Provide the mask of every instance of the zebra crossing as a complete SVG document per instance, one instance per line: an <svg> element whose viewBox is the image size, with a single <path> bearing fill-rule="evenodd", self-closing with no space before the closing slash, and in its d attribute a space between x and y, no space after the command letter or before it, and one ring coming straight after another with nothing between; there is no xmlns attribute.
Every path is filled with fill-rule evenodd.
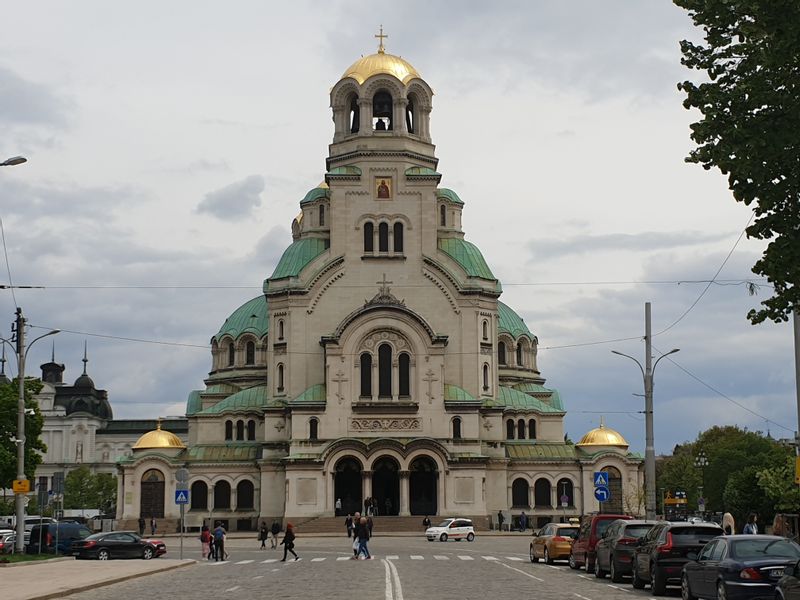
<svg viewBox="0 0 800 600"><path fill-rule="evenodd" d="M480 560L490 562L502 561L521 562L527 560L518 556L470 555L448 555L436 554L431 556L415 554L403 555L390 555L378 556L372 555L376 559L381 558L392 561L399 561L403 560L420 561L430 560L435 561L471 561ZM210 567L220 567L228 565L247 565L256 563L268 565L283 562L277 558L270 558L263 560L248 559L237 561L203 562ZM301 558L299 562L323 563L328 562L335 562L352 560L352 556L333 556L321 557L317 556L310 558ZM297 562L290 558L286 564Z"/></svg>

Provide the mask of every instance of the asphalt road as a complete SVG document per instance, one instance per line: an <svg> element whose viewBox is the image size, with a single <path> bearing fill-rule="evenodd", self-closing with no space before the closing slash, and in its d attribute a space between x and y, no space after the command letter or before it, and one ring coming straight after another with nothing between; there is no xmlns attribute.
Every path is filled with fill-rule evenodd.
<svg viewBox="0 0 800 600"><path fill-rule="evenodd" d="M306 538L299 534L295 549L301 560L281 562L282 550L259 550L256 539L228 539L229 561L216 563L200 560L199 542L186 540L184 557L199 559L197 565L71 595L70 599L93 600L137 600L155 598L172 600L277 598L311 600L319 599L344 600L519 600L533 598L545 600L618 600L653 599L648 589L635 591L629 583L611 584L608 579L600 580L582 571L571 571L565 563L550 566L528 562L528 536L478 536L474 542L428 542L422 538L374 536L369 545L374 560L351 560L352 552L348 538ZM177 558L177 545L173 542L168 547L170 557ZM679 588L668 588L668 597L680 597Z"/></svg>

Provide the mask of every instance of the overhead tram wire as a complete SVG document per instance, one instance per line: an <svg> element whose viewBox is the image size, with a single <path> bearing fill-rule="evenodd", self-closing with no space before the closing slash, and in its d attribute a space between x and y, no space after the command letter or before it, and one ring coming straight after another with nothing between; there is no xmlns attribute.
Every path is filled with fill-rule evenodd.
<svg viewBox="0 0 800 600"><path fill-rule="evenodd" d="M169 346L195 348L207 350L211 348L210 344L204 345L156 340L118 336L88 332L59 328L60 333L68 333L82 336L133 342L140 343L144 343ZM31 328L46 329L55 329L47 326L29 325Z"/></svg>
<svg viewBox="0 0 800 600"><path fill-rule="evenodd" d="M0 218L0 237L2 237L2 241L5 263L8 276L9 288L11 292L15 308L19 306L16 299L12 277L10 267L10 262L8 256L5 233L2 218Z"/></svg>

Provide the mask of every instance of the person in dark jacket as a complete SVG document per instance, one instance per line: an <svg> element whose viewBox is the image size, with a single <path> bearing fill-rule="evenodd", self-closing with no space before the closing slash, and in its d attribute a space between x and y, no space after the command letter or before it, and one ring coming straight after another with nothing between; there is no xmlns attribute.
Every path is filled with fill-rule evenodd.
<svg viewBox="0 0 800 600"><path fill-rule="evenodd" d="M361 517L357 531L357 535L359 542L358 552L356 558L363 552L366 560L372 559L368 549L368 545L367 544L370 538L370 533L366 517Z"/></svg>
<svg viewBox="0 0 800 600"><path fill-rule="evenodd" d="M272 535L271 540L271 548L276 550L278 543L278 535L281 529L277 519L274 519L270 529Z"/></svg>
<svg viewBox="0 0 800 600"><path fill-rule="evenodd" d="M348 538L352 538L353 525L353 521L352 517L349 513L345 520L345 524Z"/></svg>
<svg viewBox="0 0 800 600"><path fill-rule="evenodd" d="M427 530L431 525L431 522L428 516L426 515L423 520L422 523L423 528Z"/></svg>
<svg viewBox="0 0 800 600"><path fill-rule="evenodd" d="M144 536L145 524L146 526L145 520L141 515L138 520L139 537L143 537Z"/></svg>
<svg viewBox="0 0 800 600"><path fill-rule="evenodd" d="M261 543L260 549L266 549L266 542L268 538L269 531L264 521L262 521L260 528L259 535L259 539Z"/></svg>
<svg viewBox="0 0 800 600"><path fill-rule="evenodd" d="M281 542L284 546L284 555L280 562L285 562L287 557L287 552L291 552L294 557L295 561L299 560L299 556L295 553L294 548L294 541L296 537L291 523L287 523L286 527L286 531L283 538Z"/></svg>

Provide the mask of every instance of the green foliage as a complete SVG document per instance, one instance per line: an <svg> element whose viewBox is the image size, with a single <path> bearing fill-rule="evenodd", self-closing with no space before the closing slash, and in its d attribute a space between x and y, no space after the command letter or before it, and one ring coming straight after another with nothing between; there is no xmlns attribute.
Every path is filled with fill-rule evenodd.
<svg viewBox="0 0 800 600"><path fill-rule="evenodd" d="M795 456L789 454L782 464L760 470L756 474L759 487L763 490L766 496L774 505L777 512L795 512L800 506L800 487L794 483L795 465Z"/></svg>
<svg viewBox="0 0 800 600"><path fill-rule="evenodd" d="M689 68L704 71L709 80L699 84L686 81L677 86L687 94L683 105L688 109L697 108L704 118L691 126L691 137L698 145L686 160L708 169L715 167L726 175L735 200L753 206L755 221L747 229L747 236L770 241L762 257L753 267L753 272L765 276L774 287L774 295L762 302L763 309L749 311L748 318L755 324L768 319L778 322L787 321L793 309L800 307L800 148L800 65L800 2L795 0L673 0L676 5L687 10L695 25L703 28L705 44L681 41L682 63Z"/></svg>
<svg viewBox="0 0 800 600"><path fill-rule="evenodd" d="M116 505L117 477L111 474L95 474L85 465L70 471L65 477L64 490L64 509L76 509L87 508L98 509L105 513L111 512Z"/></svg>
<svg viewBox="0 0 800 600"><path fill-rule="evenodd" d="M12 437L16 439L19 390L18 385L15 381L8 384L0 384L0 488L11 488L12 482L17 477L17 454L16 443L11 441ZM25 383L25 403L26 409L32 409L34 413L25 417L25 472L28 479L33 480L36 469L41 462L41 455L47 450L40 437L43 424L43 418L35 401L32 396L41 390L42 385L39 380L26 378Z"/></svg>

